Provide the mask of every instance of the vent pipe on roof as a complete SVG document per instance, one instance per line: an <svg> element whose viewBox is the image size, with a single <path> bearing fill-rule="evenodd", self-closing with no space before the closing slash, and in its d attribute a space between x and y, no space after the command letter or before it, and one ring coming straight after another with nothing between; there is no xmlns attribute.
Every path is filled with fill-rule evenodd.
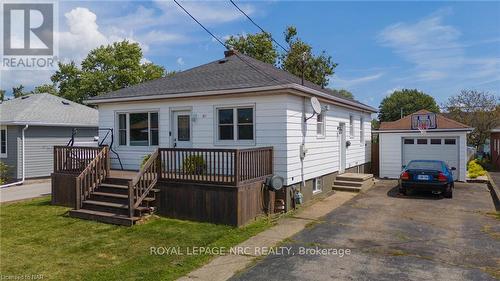
<svg viewBox="0 0 500 281"><path fill-rule="evenodd" d="M224 51L224 54L226 58L231 56L234 55L235 55L236 51L237 50L231 49Z"/></svg>

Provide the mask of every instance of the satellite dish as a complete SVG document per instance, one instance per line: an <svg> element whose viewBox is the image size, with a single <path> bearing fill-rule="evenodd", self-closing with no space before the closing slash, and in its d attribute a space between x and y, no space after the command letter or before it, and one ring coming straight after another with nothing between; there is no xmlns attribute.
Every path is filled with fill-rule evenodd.
<svg viewBox="0 0 500 281"><path fill-rule="evenodd" d="M322 110L321 105L319 101L316 97L311 97L310 101L313 109L316 114L320 114Z"/></svg>

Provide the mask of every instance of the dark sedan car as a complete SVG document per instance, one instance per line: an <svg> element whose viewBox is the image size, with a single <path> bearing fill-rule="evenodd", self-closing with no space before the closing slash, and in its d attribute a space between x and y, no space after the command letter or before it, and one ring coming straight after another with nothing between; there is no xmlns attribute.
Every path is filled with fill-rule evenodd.
<svg viewBox="0 0 500 281"><path fill-rule="evenodd" d="M400 176L399 185L399 192L406 195L409 188L419 190L426 190L443 194L444 198L452 198L454 185L452 170L455 170L455 167L449 168L444 161L436 160L413 160L403 167L403 170Z"/></svg>

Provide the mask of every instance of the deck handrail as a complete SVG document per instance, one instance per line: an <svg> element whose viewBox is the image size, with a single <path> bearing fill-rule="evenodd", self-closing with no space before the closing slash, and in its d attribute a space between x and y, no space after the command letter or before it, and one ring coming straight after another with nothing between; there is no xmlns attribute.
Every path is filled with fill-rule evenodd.
<svg viewBox="0 0 500 281"><path fill-rule="evenodd" d="M160 178L164 180L181 182L204 183L220 185L237 186L242 183L261 179L273 174L273 147L257 147L255 148L238 149L202 148L159 148L159 156L161 164Z"/></svg>
<svg viewBox="0 0 500 281"><path fill-rule="evenodd" d="M53 173L62 172L79 173L84 170L87 166L97 155L101 151L102 147L94 147L72 146L53 146Z"/></svg>
<svg viewBox="0 0 500 281"><path fill-rule="evenodd" d="M109 151L109 147L104 146L97 155L85 168L78 176L76 179L76 209L80 209L82 207L83 201L89 198L94 191L106 178L110 172Z"/></svg>
<svg viewBox="0 0 500 281"><path fill-rule="evenodd" d="M159 153L158 149L156 149L142 167L138 173L129 183L128 193L129 205L129 216L132 217L134 216L134 210L139 207L144 199L149 193L156 184L158 180L158 174L160 170Z"/></svg>

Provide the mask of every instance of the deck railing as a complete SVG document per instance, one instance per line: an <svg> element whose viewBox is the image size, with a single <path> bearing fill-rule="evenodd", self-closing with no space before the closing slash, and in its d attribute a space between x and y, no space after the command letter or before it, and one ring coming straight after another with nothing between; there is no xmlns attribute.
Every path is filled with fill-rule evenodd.
<svg viewBox="0 0 500 281"><path fill-rule="evenodd" d="M61 172L80 173L92 162L101 151L103 147L86 147L64 146L54 146L53 151L54 151L53 162L53 169L54 173Z"/></svg>
<svg viewBox="0 0 500 281"><path fill-rule="evenodd" d="M89 198L92 193L106 178L109 174L110 170L109 153L109 148L106 146L101 148L100 152L97 155L85 168L79 175L76 179L76 209L81 208L83 201Z"/></svg>
<svg viewBox="0 0 500 281"><path fill-rule="evenodd" d="M193 148L160 148L159 151L161 166L160 178L164 180L184 182L204 183L222 185L230 185L235 186L242 183L266 177L273 173L273 151L272 147L260 147L262 148L238 149L201 149Z"/></svg>
<svg viewBox="0 0 500 281"><path fill-rule="evenodd" d="M134 216L134 210L139 207L144 199L150 192L157 182L160 169L159 156L158 148L150 155L148 160L144 164L141 168L139 172L129 183L129 190L128 194L129 200L129 216L132 217Z"/></svg>

